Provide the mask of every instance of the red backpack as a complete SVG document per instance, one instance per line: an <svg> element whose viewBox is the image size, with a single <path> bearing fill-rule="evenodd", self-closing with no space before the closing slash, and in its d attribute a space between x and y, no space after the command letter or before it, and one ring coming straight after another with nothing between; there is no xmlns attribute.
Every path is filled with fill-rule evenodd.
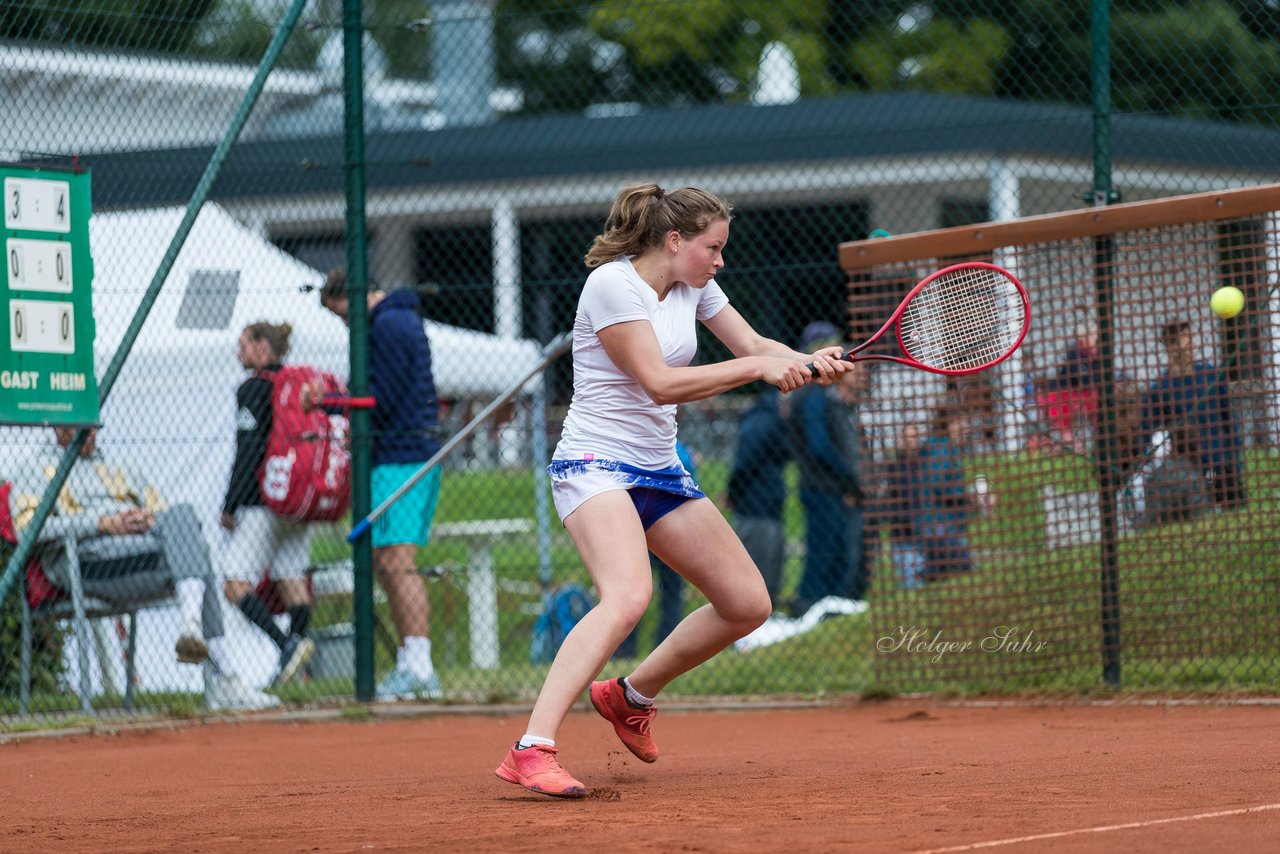
<svg viewBox="0 0 1280 854"><path fill-rule="evenodd" d="M62 598L64 592L52 584L45 575L39 558L33 555L29 560L26 569L26 594L29 606L34 609L48 602ZM12 485L9 481L2 481L0 485L0 540L11 547L17 545L18 539L10 509L10 497ZM0 546L0 554L4 555L6 562L8 557L8 549Z"/></svg>
<svg viewBox="0 0 1280 854"><path fill-rule="evenodd" d="M279 516L296 521L330 521L342 518L350 502L351 457L346 445L350 422L345 415L329 413L316 404L305 408L302 401L303 388L309 388L311 402L321 394L346 392L342 383L333 375L305 365L288 365L274 371L259 371L257 375L272 382L272 424L259 474L259 480L264 506Z"/></svg>

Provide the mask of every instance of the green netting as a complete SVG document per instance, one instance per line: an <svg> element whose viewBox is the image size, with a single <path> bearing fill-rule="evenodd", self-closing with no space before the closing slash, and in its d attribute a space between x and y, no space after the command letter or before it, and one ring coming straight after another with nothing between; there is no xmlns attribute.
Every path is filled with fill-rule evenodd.
<svg viewBox="0 0 1280 854"><path fill-rule="evenodd" d="M444 0L363 2L366 234L348 236L343 2L309 1L290 32L286 0L0 2L0 67L8 108L0 117L0 163L46 177L89 175L94 366L100 382L159 272L162 286L102 407L98 446L139 500L194 508L219 589L229 567L220 515L234 456L241 329L257 321L292 324L291 361L348 374L348 330L317 298L326 275L363 239L371 278L385 290L416 290L431 342L444 437L453 436L537 360L541 345L571 326L588 247L619 187L637 180L706 187L731 199L736 211L720 285L760 332L794 345L813 321L832 323L852 343L878 328L911 282L963 252L929 250L866 270L842 268L839 244L1126 202L1270 185L1280 181L1280 10L1264 0L1057 2L763 2L759 0ZM851 416L866 434L858 513L836 513L844 537L810 537L798 466L787 464L774 642L727 652L671 686L672 694L1063 690L1268 691L1276 684L1276 360L1277 204L1262 212L1115 231L1109 292L1096 288L1100 246L1093 235L989 250L988 257L1015 267L1033 295L1034 326L1019 359L978 380L950 383L910 371L878 370ZM415 558L431 604L430 637L445 702L531 699L546 667L533 661L535 623L556 588L591 583L548 502L542 470L571 395L571 366L560 359L447 457L432 542ZM124 706L167 715L207 708L205 668L175 660L184 606L167 588L143 599L131 659L128 608L108 603L78 623L66 598L22 614L29 575L18 566L8 578L0 646L1 718L14 724ZM272 688L280 650L222 594L226 659L248 685L293 704L354 697L353 580L346 521L312 527L308 555L313 657L290 684ZM681 431L708 496L728 491L744 421L764 389L755 386L680 408ZM67 302L65 293L16 280L28 243L63 239L5 218L9 329L0 382L5 409L24 400L29 351L15 346L14 304ZM925 518L929 532L900 518L921 497L896 464L904 430L926 437L954 506ZM1187 321L1190 334L1195 415L1161 404L1165 326ZM0 429L0 480L21 481L54 435L37 417ZM818 620L802 580L808 554L840 547L838 598L866 603ZM397 617L380 591L374 601L375 678L396 666ZM1209 295L1226 284L1245 292L1246 311L1226 322L1209 313ZM640 624L636 655L654 645L662 617L657 603ZM919 589L905 589L896 572L919 556L926 565ZM265 55L270 71L248 113L246 98ZM75 491L54 501L54 518L75 518ZM699 359L725 358L725 349L705 335ZM208 196L177 245L191 199ZM29 488L13 499L21 520L34 498ZM1225 414L1206 429L1206 400ZM685 611L703 601L686 589Z"/></svg>

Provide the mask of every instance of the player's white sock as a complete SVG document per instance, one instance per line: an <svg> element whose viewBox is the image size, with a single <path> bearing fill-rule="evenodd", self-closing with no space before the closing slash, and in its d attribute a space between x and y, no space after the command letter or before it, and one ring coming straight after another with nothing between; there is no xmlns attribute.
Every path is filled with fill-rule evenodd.
<svg viewBox="0 0 1280 854"><path fill-rule="evenodd" d="M526 733L519 740L517 744L517 749L524 749L534 745L539 744L554 747L555 740L532 735Z"/></svg>
<svg viewBox="0 0 1280 854"><path fill-rule="evenodd" d="M404 643L401 649L403 653L403 659L400 665L411 672L420 679L427 679L434 675L434 668L431 656L431 643L428 637L422 636L410 636L404 638Z"/></svg>
<svg viewBox="0 0 1280 854"><path fill-rule="evenodd" d="M624 677L622 681L624 686L625 696L628 702L637 707L645 707L652 706L654 702L654 698L647 697L641 694L632 687L628 679Z"/></svg>
<svg viewBox="0 0 1280 854"><path fill-rule="evenodd" d="M198 578L185 578L177 581L175 587L181 610L184 619L194 620L198 625L201 621L203 598L205 590L205 584L203 580Z"/></svg>

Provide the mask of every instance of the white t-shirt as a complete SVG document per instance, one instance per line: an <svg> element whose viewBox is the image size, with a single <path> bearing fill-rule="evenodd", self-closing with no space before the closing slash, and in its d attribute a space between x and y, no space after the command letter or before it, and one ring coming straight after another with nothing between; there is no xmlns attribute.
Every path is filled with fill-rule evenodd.
<svg viewBox="0 0 1280 854"><path fill-rule="evenodd" d="M668 367L686 367L697 351L696 322L711 318L730 302L714 279L700 289L681 283L672 287L660 303L654 290L640 277L626 257L597 267L587 278L578 303L573 332L574 394L553 459L561 460L590 459L614 460L653 471L676 465L676 405L657 405L638 382L614 365L596 334L602 329L621 322L644 320L650 321Z"/></svg>

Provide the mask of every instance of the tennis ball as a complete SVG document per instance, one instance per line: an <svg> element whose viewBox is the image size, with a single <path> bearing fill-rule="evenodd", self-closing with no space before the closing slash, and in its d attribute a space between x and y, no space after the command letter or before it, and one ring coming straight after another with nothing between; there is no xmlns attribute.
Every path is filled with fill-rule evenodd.
<svg viewBox="0 0 1280 854"><path fill-rule="evenodd" d="M1213 312L1221 318L1228 319L1236 316L1243 310L1245 303L1245 297L1241 290L1232 286L1226 286L1214 291L1210 301L1210 306Z"/></svg>
<svg viewBox="0 0 1280 854"><path fill-rule="evenodd" d="M871 231L868 236L870 238L880 238L891 237L892 234L886 230L881 228L878 228Z"/></svg>

